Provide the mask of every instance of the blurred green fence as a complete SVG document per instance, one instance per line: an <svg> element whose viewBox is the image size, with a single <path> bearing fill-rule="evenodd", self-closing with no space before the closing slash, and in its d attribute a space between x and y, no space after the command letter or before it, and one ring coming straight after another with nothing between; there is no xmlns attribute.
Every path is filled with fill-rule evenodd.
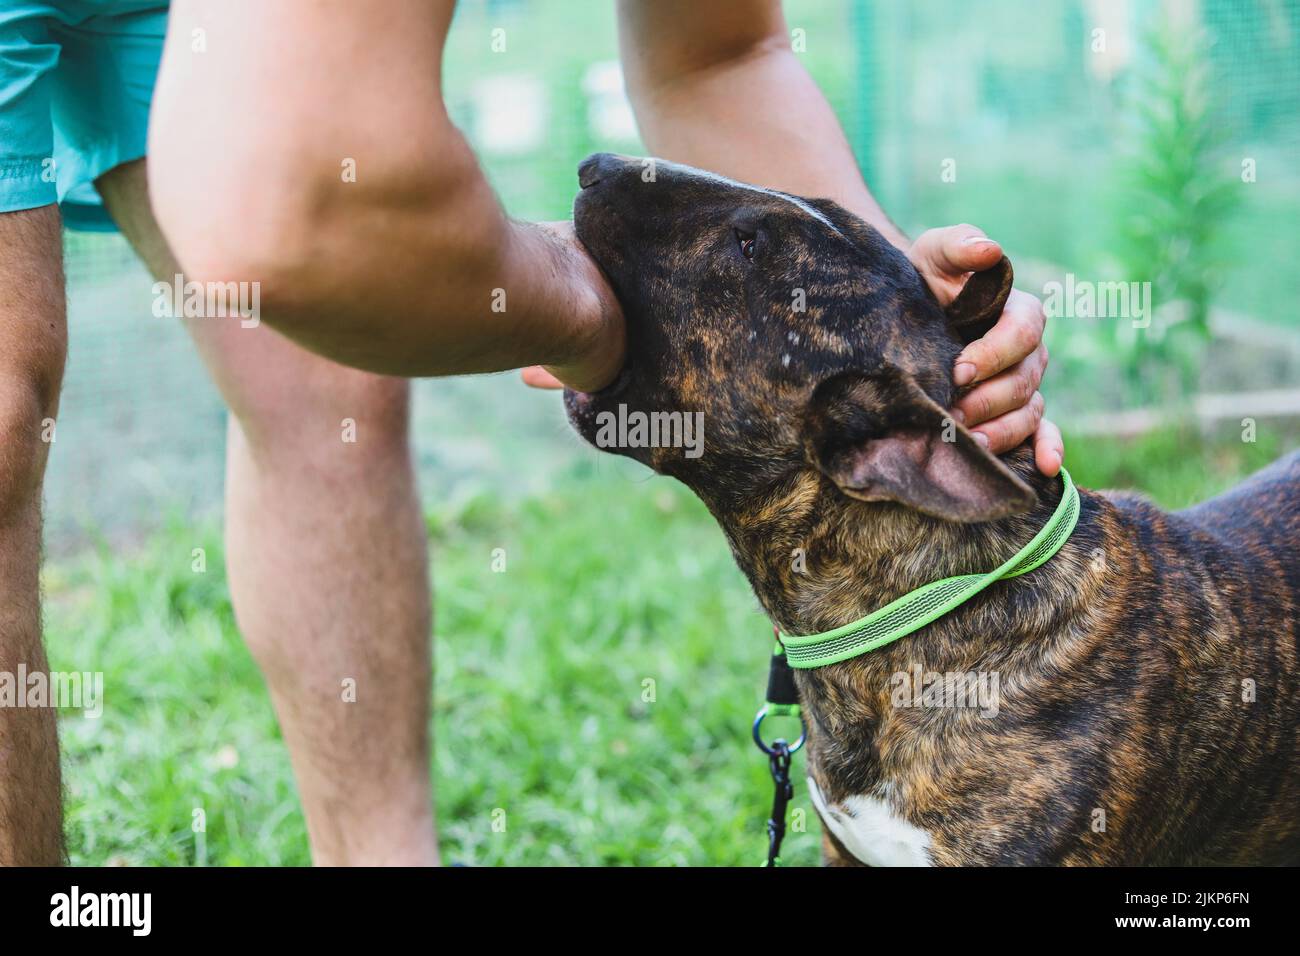
<svg viewBox="0 0 1300 956"><path fill-rule="evenodd" d="M910 232L951 222L972 221L1000 240L1016 263L1021 287L1041 295L1051 282L1151 282L1158 319L1145 329L1124 317L1058 316L1049 324L1054 363L1047 393L1054 416L1067 425L1102 411L1222 402L1223 393L1268 393L1272 411L1292 411L1288 390L1300 385L1300 269L1300 0L1006 0L977 4L948 0L788 0L787 17L801 56L839 114L871 185L892 217ZM187 514L216 507L221 485L225 414L182 330L151 315L149 284L119 238L69 236L70 363L47 494L50 541L74 540L89 527L119 537L171 510ZM570 212L577 160L594 149L641 151L618 71L613 3L556 0L461 0L445 67L451 113L473 141L508 211L521 218L563 218ZM554 398L529 394L508 376L418 383L415 435L425 490L442 498L482 487L513 491L534 486L589 455L568 435ZM754 109L738 89L736 109Z"/></svg>

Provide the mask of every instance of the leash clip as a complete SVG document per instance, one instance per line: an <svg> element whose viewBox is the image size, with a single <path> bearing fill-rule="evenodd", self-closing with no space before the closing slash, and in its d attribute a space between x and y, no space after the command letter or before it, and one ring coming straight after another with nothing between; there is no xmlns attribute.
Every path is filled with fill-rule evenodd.
<svg viewBox="0 0 1300 956"><path fill-rule="evenodd" d="M786 812L794 793L790 773L791 759L793 754L803 747L808 737L807 726L802 714L792 673L777 633L777 641L770 664L767 701L758 711L752 724L752 737L756 745L769 759L769 765L774 787L772 810L766 825L768 840L768 851L765 867L780 866L779 852L786 832ZM762 723L768 715L796 717L800 720L801 733L793 745L783 738L777 738L770 745L765 743L762 732Z"/></svg>
<svg viewBox="0 0 1300 956"><path fill-rule="evenodd" d="M792 751L786 741L779 739L774 742L769 761L774 785L774 796L771 814L766 825L768 837L768 852L765 867L776 867L781 865L779 855L781 846L786 830L786 815L788 804L793 797L793 785L789 775Z"/></svg>

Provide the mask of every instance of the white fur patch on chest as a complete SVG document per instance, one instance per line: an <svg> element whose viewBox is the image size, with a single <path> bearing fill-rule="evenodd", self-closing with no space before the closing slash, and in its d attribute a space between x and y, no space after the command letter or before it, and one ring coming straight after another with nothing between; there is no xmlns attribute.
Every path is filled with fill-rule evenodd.
<svg viewBox="0 0 1300 956"><path fill-rule="evenodd" d="M931 840L930 834L901 818L885 801L873 796L855 795L835 804L829 804L823 797L815 781L809 776L807 780L813 802L823 822L847 850L861 862L874 867L909 866L933 866L929 851Z"/></svg>

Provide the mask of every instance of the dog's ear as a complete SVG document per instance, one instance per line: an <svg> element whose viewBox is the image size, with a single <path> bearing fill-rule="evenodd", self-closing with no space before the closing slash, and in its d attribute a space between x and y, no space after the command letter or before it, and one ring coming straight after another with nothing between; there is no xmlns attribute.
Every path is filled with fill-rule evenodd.
<svg viewBox="0 0 1300 956"><path fill-rule="evenodd" d="M938 518L964 522L989 521L1026 510L1037 501L1034 491L980 444L938 404L927 395L910 375L890 366L871 374L843 373L818 384L811 398L805 424L805 447L810 460L848 496L866 501L894 501Z"/></svg>
<svg viewBox="0 0 1300 956"><path fill-rule="evenodd" d="M996 323L1001 315L1012 288L1014 277L1012 266L1007 257L1003 256L997 264L990 268L971 274L963 289L945 310L950 322L965 345L986 334Z"/></svg>

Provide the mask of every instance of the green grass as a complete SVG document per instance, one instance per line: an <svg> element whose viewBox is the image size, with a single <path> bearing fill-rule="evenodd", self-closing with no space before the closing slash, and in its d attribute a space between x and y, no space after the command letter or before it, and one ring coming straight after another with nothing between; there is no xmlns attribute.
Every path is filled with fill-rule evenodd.
<svg viewBox="0 0 1300 956"><path fill-rule="evenodd" d="M1118 441L1111 439L1066 437L1067 463L1076 482L1094 489L1136 488L1150 495L1163 507L1175 509L1186 507L1231 487L1243 477L1264 467L1295 446L1300 435L1261 426L1254 442L1241 441L1240 429L1230 423L1207 435L1192 428L1158 431L1138 440Z"/></svg>
<svg viewBox="0 0 1300 956"><path fill-rule="evenodd" d="M436 782L445 858L480 865L526 864L753 865L761 859L771 791L765 763L749 741L748 726L762 691L771 632L703 507L675 483L591 471L569 477L550 493L509 505L481 499L429 517L437 604ZM106 701L101 719L62 715L69 853L74 864L307 864L305 833L288 764L258 673L234 627L216 528L193 529L178 521L124 558L106 548L46 568L48 641L53 669L104 671ZM1168 433L1133 443L1071 441L1069 461L1082 484L1137 485L1172 506L1218 491L1278 453L1278 439L1252 445ZM788 837L785 858L793 865L813 865L818 859L817 825L801 783L794 804L808 824ZM191 572L191 550L207 549L207 573ZM190 828L197 808L207 817L203 844ZM494 548L505 548L506 571L492 571ZM506 813L503 833L492 827L498 810ZM654 701L643 700L646 681L654 681Z"/></svg>

